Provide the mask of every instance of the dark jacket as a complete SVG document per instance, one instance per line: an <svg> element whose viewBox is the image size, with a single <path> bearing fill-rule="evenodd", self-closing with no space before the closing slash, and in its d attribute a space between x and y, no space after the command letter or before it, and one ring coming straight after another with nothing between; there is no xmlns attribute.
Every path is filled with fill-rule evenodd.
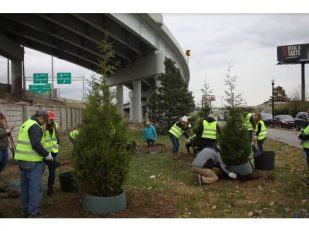
<svg viewBox="0 0 309 231"><path fill-rule="evenodd" d="M45 149L44 148L41 143L41 139L43 135L43 132L40 126L41 125L35 124L29 128L28 133L32 147L38 154L44 156L44 157L48 156L49 152ZM35 116L30 119L37 121L35 122L39 122L38 121Z"/></svg>
<svg viewBox="0 0 309 231"><path fill-rule="evenodd" d="M0 126L0 149L3 150L7 149L8 147L8 135L6 131L6 129L1 123Z"/></svg>

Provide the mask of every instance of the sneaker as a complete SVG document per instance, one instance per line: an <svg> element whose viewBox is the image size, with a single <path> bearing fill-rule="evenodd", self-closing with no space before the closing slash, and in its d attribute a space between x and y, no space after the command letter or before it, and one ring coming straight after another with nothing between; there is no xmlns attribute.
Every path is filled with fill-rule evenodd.
<svg viewBox="0 0 309 231"><path fill-rule="evenodd" d="M193 174L193 184L199 186L203 185L202 184L202 176L199 174Z"/></svg>
<svg viewBox="0 0 309 231"><path fill-rule="evenodd" d="M175 154L173 157L173 160L178 160L178 158Z"/></svg>

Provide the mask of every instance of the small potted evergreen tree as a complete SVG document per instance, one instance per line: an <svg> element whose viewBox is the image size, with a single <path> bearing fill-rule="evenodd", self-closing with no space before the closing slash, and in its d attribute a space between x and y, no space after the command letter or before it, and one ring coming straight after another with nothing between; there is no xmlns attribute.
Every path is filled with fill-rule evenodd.
<svg viewBox="0 0 309 231"><path fill-rule="evenodd" d="M74 162L74 175L77 182L78 188L87 193L83 199L82 205L85 210L95 213L108 213L123 210L126 206L126 201L125 192L122 186L127 176L129 165L129 154L131 150L128 147L129 138L127 134L126 124L116 109L116 106L112 103L113 95L108 85L107 78L114 74L115 68L111 63L114 56L112 49L112 45L105 40L103 40L100 46L100 66L101 68L99 77L93 76L90 82L90 89L85 109L83 113L82 121L73 154Z"/></svg>
<svg viewBox="0 0 309 231"><path fill-rule="evenodd" d="M251 141L248 136L247 132L244 126L243 122L241 106L244 102L240 94L235 95L235 91L237 76L232 76L230 72L231 66L228 66L227 75L226 73L225 85L229 88L225 92L226 96L225 99L227 103L226 107L228 111L228 115L226 119L226 125L221 129L221 133L219 136L219 142L222 152L222 158L224 162L228 167L230 171L234 172L240 175L247 175L252 173L252 167L249 161L249 157L252 151L251 146Z"/></svg>

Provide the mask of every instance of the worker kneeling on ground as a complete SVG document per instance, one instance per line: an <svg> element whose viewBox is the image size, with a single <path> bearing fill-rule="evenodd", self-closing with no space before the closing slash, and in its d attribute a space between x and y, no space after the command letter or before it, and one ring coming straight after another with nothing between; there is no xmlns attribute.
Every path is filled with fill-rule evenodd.
<svg viewBox="0 0 309 231"><path fill-rule="evenodd" d="M209 184L213 183L219 180L218 176L216 174L212 169L215 167L217 167L229 177L233 179L237 179L237 175L235 173L231 172L228 171L221 157L221 153L218 147L214 148L205 148L197 154L196 158L193 160L192 164L194 175L194 182L196 185Z"/></svg>

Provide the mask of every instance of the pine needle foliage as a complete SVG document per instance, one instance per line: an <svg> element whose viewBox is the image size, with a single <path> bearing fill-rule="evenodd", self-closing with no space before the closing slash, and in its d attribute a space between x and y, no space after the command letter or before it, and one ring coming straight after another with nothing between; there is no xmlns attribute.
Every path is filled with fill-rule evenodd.
<svg viewBox="0 0 309 231"><path fill-rule="evenodd" d="M159 127L159 131L163 133L167 132L171 125L177 121L181 117L193 111L195 107L193 96L191 91L188 90L188 85L185 81L180 71L176 66L174 61L166 57L164 64L165 64L165 73L161 74L158 78L160 82L160 86L154 89L149 99L148 105L149 111L149 119L153 122Z"/></svg>
<svg viewBox="0 0 309 231"><path fill-rule="evenodd" d="M242 110L241 106L244 102L240 94L235 94L237 76L231 75L231 66L228 67L225 80L225 84L228 90L225 91L226 96L225 98L227 103L226 107L228 111L228 115L227 117L226 124L221 130L221 134L219 134L219 141L222 152L222 158L225 164L230 165L237 165L246 163L249 159L249 156L251 152L251 140L249 140L248 134L244 126L242 114Z"/></svg>
<svg viewBox="0 0 309 231"><path fill-rule="evenodd" d="M76 144L73 154L74 164L74 172L78 185L79 189L95 196L111 196L120 194L122 191L121 187L125 180L128 172L130 151L127 147L130 138L128 138L126 125L121 116L116 110L116 106L112 103L113 95L106 79L113 75L116 68L111 62L114 56L111 44L104 39L99 47L100 55L99 64L100 62L100 76L93 76L89 82L90 88L85 110L83 111L82 122Z"/></svg>

